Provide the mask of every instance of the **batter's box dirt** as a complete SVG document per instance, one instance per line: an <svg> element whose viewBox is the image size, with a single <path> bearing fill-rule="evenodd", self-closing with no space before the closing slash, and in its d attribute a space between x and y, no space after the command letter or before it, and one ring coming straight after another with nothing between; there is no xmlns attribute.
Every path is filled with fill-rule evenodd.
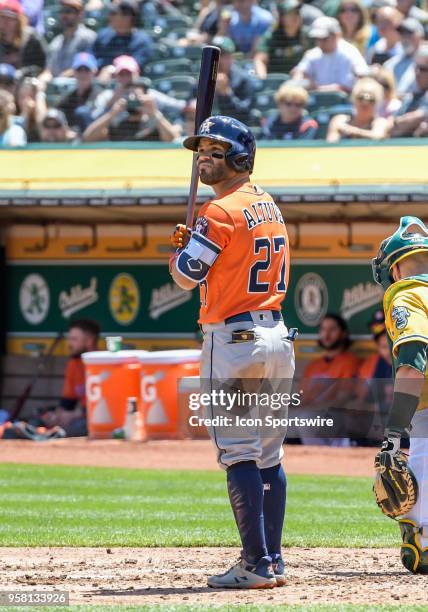
<svg viewBox="0 0 428 612"><path fill-rule="evenodd" d="M1 548L0 581L2 590L13 589L31 590L56 589L69 591L71 604L127 604L140 605L148 603L172 604L183 603L194 604L249 603L257 604L300 603L330 603L399 604L404 605L426 603L426 577L410 575L400 564L398 549L324 549L286 548L287 582L286 587L263 591L215 590L206 587L206 576L214 572L222 572L240 555L237 548L137 548Z"/></svg>

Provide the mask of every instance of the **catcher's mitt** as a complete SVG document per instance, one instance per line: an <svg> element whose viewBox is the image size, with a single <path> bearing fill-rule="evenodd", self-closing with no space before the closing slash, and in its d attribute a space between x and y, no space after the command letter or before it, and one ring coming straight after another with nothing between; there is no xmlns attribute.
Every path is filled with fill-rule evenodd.
<svg viewBox="0 0 428 612"><path fill-rule="evenodd" d="M408 465L407 456L399 449L391 451L388 447L388 441L385 441L381 449L376 456L374 465L376 473L373 489L376 499L378 505L384 514L391 518L397 518L409 512L416 502L418 494L418 487L416 479L412 471Z"/></svg>

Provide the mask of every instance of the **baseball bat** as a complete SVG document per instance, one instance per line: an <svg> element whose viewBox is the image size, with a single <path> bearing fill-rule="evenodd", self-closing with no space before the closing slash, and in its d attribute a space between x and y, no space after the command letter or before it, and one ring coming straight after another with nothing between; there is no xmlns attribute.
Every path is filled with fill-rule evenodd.
<svg viewBox="0 0 428 612"><path fill-rule="evenodd" d="M40 356L38 364L37 364L35 373L20 395L16 400L14 405L10 413L9 420L12 421L16 420L19 416L37 381L44 370L47 359L52 355L55 349L64 336L64 332L60 332L54 339L48 351Z"/></svg>
<svg viewBox="0 0 428 612"><path fill-rule="evenodd" d="M220 48L213 46L205 46L202 51L202 55L198 85L196 103L195 132L196 135L202 122L211 115L217 76L218 63L220 55ZM197 156L194 152L192 162L192 166L191 179L187 206L186 221L186 226L192 229L199 178L197 168Z"/></svg>

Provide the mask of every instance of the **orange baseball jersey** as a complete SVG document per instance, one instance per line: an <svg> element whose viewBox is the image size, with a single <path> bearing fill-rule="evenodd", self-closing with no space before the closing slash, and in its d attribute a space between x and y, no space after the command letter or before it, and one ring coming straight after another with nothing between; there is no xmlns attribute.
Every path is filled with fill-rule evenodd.
<svg viewBox="0 0 428 612"><path fill-rule="evenodd" d="M201 302L199 323L216 323L236 314L253 310L280 310L287 289L290 257L288 236L282 214L270 195L257 186L248 182L217 199L206 202L201 208L190 241L177 260L177 269L187 277L199 281Z"/></svg>
<svg viewBox="0 0 428 612"><path fill-rule="evenodd" d="M61 401L61 405L65 408L73 408L73 403L79 402L84 408L86 404L85 387L85 370L83 360L80 358L72 358L67 362L64 378L64 383Z"/></svg>
<svg viewBox="0 0 428 612"><path fill-rule="evenodd" d="M334 400L337 395L339 390L344 391L351 388L350 380L356 375L359 365L359 360L352 352L346 351L330 359L322 357L311 362L306 366L301 384L303 395L303 399L304 403L316 401L321 397L325 400L331 399ZM344 383L339 383L337 379L342 379ZM332 384L327 384L327 380L330 380Z"/></svg>

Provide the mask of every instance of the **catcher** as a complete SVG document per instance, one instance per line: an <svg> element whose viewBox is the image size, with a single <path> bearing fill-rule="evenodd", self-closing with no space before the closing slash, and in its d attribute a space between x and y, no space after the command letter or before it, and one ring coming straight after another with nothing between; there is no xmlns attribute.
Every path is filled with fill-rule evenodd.
<svg viewBox="0 0 428 612"><path fill-rule="evenodd" d="M401 560L406 569L415 574L428 574L428 387L426 383L427 369L428 322L428 228L420 219L410 216L401 217L399 229L381 243L378 255L372 262L374 280L384 288L384 309L393 363L394 379L394 396L382 446L375 459L375 475L374 490L377 503L386 515L398 520L402 537ZM409 460L400 450L401 437L410 433L410 449Z"/></svg>

